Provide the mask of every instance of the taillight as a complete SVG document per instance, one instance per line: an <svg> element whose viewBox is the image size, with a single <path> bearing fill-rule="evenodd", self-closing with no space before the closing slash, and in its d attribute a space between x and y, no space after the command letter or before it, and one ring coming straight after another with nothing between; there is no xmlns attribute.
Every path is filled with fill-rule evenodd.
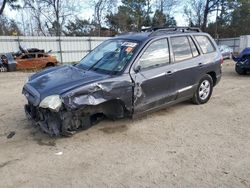
<svg viewBox="0 0 250 188"><path fill-rule="evenodd" d="M224 61L223 57L221 57L220 62L222 65L224 62Z"/></svg>

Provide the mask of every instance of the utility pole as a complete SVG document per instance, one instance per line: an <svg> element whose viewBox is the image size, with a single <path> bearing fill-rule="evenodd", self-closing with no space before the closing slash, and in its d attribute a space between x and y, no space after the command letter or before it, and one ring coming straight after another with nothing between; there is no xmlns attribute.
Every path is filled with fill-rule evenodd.
<svg viewBox="0 0 250 188"><path fill-rule="evenodd" d="M219 36L218 33L218 13L219 7L219 3L217 3L216 15L216 19L215 30L215 37L218 41Z"/></svg>

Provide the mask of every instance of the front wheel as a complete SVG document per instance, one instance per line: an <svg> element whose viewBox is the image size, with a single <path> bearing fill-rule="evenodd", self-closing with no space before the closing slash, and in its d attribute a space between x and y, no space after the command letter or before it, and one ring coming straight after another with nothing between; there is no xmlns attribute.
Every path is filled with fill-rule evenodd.
<svg viewBox="0 0 250 188"><path fill-rule="evenodd" d="M205 104L210 98L212 94L213 90L213 81L210 75L205 75L199 82L198 86L194 95L192 99L193 103L198 104Z"/></svg>

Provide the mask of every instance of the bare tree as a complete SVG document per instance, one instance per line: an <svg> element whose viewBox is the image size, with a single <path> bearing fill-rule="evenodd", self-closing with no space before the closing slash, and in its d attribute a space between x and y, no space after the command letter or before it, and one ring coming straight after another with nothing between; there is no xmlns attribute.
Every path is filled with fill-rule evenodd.
<svg viewBox="0 0 250 188"><path fill-rule="evenodd" d="M208 17L208 16L211 12L215 11L217 7L220 2L220 0L206 0L205 8L204 10L204 14L202 26L201 25L202 30L205 30L207 25Z"/></svg>
<svg viewBox="0 0 250 188"><path fill-rule="evenodd" d="M186 5L184 8L184 13L187 18L187 20L191 26L201 27L203 22L204 14L204 0L197 0L195 1L191 0L189 6Z"/></svg>
<svg viewBox="0 0 250 188"><path fill-rule="evenodd" d="M2 15L4 10L7 3L7 0L3 0L2 4L1 2L0 15Z"/></svg>
<svg viewBox="0 0 250 188"><path fill-rule="evenodd" d="M40 33L45 36L46 36L46 32L45 30L43 20L44 22L43 15L43 10L44 6L42 1L38 0L25 0L24 9L29 9L32 16L35 20L34 20L36 27L37 34L40 35Z"/></svg>
<svg viewBox="0 0 250 188"><path fill-rule="evenodd" d="M178 4L179 0L155 0L154 4L155 4L156 9L160 10L162 13L165 12L168 14L170 14L171 13L173 8Z"/></svg>
<svg viewBox="0 0 250 188"><path fill-rule="evenodd" d="M186 6L184 8L184 13L187 17L190 24L190 25L194 25L200 27L201 27L202 31L206 29L209 15L210 14L214 11L218 10L218 7L221 2L221 0L190 0Z"/></svg>
<svg viewBox="0 0 250 188"><path fill-rule="evenodd" d="M64 7L64 2L61 0L44 0L44 2L47 7L51 7L51 16L53 16L53 17L47 17L47 18L49 21L51 23L56 35L59 36L61 35L61 32L62 26L65 22L66 18L72 13L68 13L68 11L64 10L67 7ZM53 18L54 16L54 19Z"/></svg>
<svg viewBox="0 0 250 188"><path fill-rule="evenodd" d="M19 5L17 4L17 0L1 0L0 3L0 15L2 15L5 8L7 4L12 8L14 9L19 8Z"/></svg>
<svg viewBox="0 0 250 188"><path fill-rule="evenodd" d="M93 0L95 1L90 1L92 2L91 4L94 8L94 20L96 23L98 27L98 34L100 37L102 24L103 23L103 19L106 17L107 13L110 13L115 6L116 6L117 2L116 0Z"/></svg>
<svg viewBox="0 0 250 188"><path fill-rule="evenodd" d="M78 6L78 1L74 0L24 0L25 4L25 7L29 9L31 13L35 20L37 29L39 31L44 35L48 33L51 35L61 36L63 28L68 18L75 15L79 10L80 6Z"/></svg>
<svg viewBox="0 0 250 188"><path fill-rule="evenodd" d="M21 33L21 32L18 26L16 21L14 20L12 20L2 15L0 17L0 35L20 35Z"/></svg>

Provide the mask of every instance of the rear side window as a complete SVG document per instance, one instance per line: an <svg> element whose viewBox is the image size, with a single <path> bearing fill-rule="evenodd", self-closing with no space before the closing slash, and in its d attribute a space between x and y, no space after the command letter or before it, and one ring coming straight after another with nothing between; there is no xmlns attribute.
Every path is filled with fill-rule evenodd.
<svg viewBox="0 0 250 188"><path fill-rule="evenodd" d="M21 59L31 59L36 57L36 55L34 54L28 54L23 56L22 55Z"/></svg>
<svg viewBox="0 0 250 188"><path fill-rule="evenodd" d="M201 48L201 49L204 54L214 52L215 50L215 49L209 38L206 36L194 36L198 43Z"/></svg>
<svg viewBox="0 0 250 188"><path fill-rule="evenodd" d="M188 38L185 36L181 37L173 37L171 38L171 42L173 50L175 62L181 61L192 58L193 57L189 43Z"/></svg>

